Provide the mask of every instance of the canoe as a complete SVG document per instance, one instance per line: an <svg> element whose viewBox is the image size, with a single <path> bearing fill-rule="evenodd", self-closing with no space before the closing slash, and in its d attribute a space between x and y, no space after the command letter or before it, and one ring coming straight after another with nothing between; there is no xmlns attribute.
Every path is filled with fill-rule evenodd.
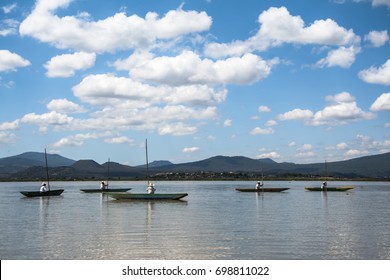
<svg viewBox="0 0 390 280"><path fill-rule="evenodd" d="M111 193L113 194L109 194L109 196L115 199L120 200L178 200L188 195L187 193L161 193L157 194L137 193Z"/></svg>
<svg viewBox="0 0 390 280"><path fill-rule="evenodd" d="M65 189L59 189L55 190L52 190L44 192L36 191L23 191L20 193L27 197L38 197L53 196L57 196L61 195L64 190Z"/></svg>
<svg viewBox="0 0 390 280"><path fill-rule="evenodd" d="M120 192L125 192L131 190L131 188L112 188L103 190L99 188L100 189L80 189L80 191L87 193L103 193Z"/></svg>
<svg viewBox="0 0 390 280"><path fill-rule="evenodd" d="M290 189L288 188L262 188L258 189L254 188L236 188L237 191L244 192L280 192Z"/></svg>
<svg viewBox="0 0 390 280"><path fill-rule="evenodd" d="M342 187L326 187L326 189L324 189L320 187L305 187L306 190L311 191L341 191L339 192L350 190L354 188L353 186L344 186Z"/></svg>

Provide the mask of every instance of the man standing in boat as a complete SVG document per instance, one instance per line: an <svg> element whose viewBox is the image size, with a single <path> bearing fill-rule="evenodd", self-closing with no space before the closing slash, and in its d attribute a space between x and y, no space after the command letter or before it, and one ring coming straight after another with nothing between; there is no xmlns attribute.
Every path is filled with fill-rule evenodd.
<svg viewBox="0 0 390 280"><path fill-rule="evenodd" d="M324 181L321 186L322 191L323 190L326 190L327 184L327 183L328 182Z"/></svg>
<svg viewBox="0 0 390 280"><path fill-rule="evenodd" d="M148 194L154 194L155 190L154 185L153 183L149 183L147 189L146 189Z"/></svg>
<svg viewBox="0 0 390 280"><path fill-rule="evenodd" d="M104 181L101 181L100 188L102 190L106 190L108 186L108 184L105 184Z"/></svg>
<svg viewBox="0 0 390 280"><path fill-rule="evenodd" d="M40 190L40 192L46 192L47 191L46 184L47 183L42 183Z"/></svg>
<svg viewBox="0 0 390 280"><path fill-rule="evenodd" d="M259 181L258 181L256 185L256 190L260 190L261 188L262 186L263 188L263 183Z"/></svg>

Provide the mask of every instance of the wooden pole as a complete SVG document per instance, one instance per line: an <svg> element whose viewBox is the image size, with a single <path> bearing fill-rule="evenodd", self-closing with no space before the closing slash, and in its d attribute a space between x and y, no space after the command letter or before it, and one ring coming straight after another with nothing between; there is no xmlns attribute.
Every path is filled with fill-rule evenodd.
<svg viewBox="0 0 390 280"><path fill-rule="evenodd" d="M48 187L48 191L50 191L49 175L48 168L48 163L47 158L46 147L45 149L45 158L46 170L46 174Z"/></svg>

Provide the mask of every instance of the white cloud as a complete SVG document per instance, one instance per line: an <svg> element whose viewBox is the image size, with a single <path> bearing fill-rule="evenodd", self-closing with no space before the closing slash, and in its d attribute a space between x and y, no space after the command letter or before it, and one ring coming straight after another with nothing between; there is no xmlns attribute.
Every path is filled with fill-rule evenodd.
<svg viewBox="0 0 390 280"><path fill-rule="evenodd" d="M21 122L23 123L30 124L34 124L40 126L48 126L46 125L61 126L66 125L72 122L73 118L66 115L67 114L63 114L53 111L39 115L35 113L29 113L22 117Z"/></svg>
<svg viewBox="0 0 390 280"><path fill-rule="evenodd" d="M309 110L303 109L295 109L293 110L279 115L278 118L280 120L305 120L309 119L313 117L313 112Z"/></svg>
<svg viewBox="0 0 390 280"><path fill-rule="evenodd" d="M185 153L191 153L199 151L200 148L198 147L187 147L183 149L182 152Z"/></svg>
<svg viewBox="0 0 390 280"><path fill-rule="evenodd" d="M353 47L355 46L346 47L342 46L338 48L339 49L329 51L329 52L326 58L319 60L316 65L320 67L331 67L338 66L342 68L348 68L353 64L355 60L356 54L360 52L360 47Z"/></svg>
<svg viewBox="0 0 390 280"><path fill-rule="evenodd" d="M213 61L209 59L202 59L195 53L191 51L185 51L174 57L165 56L152 58L150 54L142 53L138 55L133 55L125 60L120 60L113 63L120 69L126 69L130 70L130 75L133 79L172 85L205 84L246 84L255 82L265 78L270 74L273 65L277 64L278 60L265 61L258 56L251 54L246 54L241 57L235 57L222 60Z"/></svg>
<svg viewBox="0 0 390 280"><path fill-rule="evenodd" d="M382 30L384 31L372 31L365 35L364 40L369 42L372 46L376 47L380 47L386 44L389 40L389 36L387 30Z"/></svg>
<svg viewBox="0 0 390 280"><path fill-rule="evenodd" d="M70 146L79 146L83 145L86 140L93 139L98 139L99 137L99 135L95 133L86 133L84 134L78 134L63 138L52 144L53 147L57 147Z"/></svg>
<svg viewBox="0 0 390 280"><path fill-rule="evenodd" d="M390 111L390 93L383 93L383 94L379 96L371 106L370 109L374 111Z"/></svg>
<svg viewBox="0 0 390 280"><path fill-rule="evenodd" d="M12 122L6 122L0 123L0 131L2 131L15 130L19 128L20 121L18 120L16 120Z"/></svg>
<svg viewBox="0 0 390 280"><path fill-rule="evenodd" d="M368 154L368 151L362 150L352 149L350 149L344 153L344 156L347 158L352 158Z"/></svg>
<svg viewBox="0 0 390 280"><path fill-rule="evenodd" d="M336 146L337 149L340 150L346 150L348 148L348 144L344 142L340 142L342 143L338 143Z"/></svg>
<svg viewBox="0 0 390 280"><path fill-rule="evenodd" d="M264 51L272 47L279 46L286 43L297 44L314 44L344 46L359 43L360 38L354 34L352 29L348 30L340 26L332 19L320 20L315 20L310 26L305 26L304 22L300 16L294 16L290 14L286 7L272 7L267 10L262 12L259 16L258 20L260 28L257 34L245 41L235 41L229 44L224 44L212 43L206 46L205 53L211 57L234 56L253 51Z"/></svg>
<svg viewBox="0 0 390 280"><path fill-rule="evenodd" d="M65 98L63 99L55 99L51 101L47 104L47 108L51 111L55 111L61 113L71 113L84 112L85 110L79 105L70 101Z"/></svg>
<svg viewBox="0 0 390 280"><path fill-rule="evenodd" d="M384 5L390 7L390 0L371 0L372 2L372 4L374 7Z"/></svg>
<svg viewBox="0 0 390 280"><path fill-rule="evenodd" d="M232 120L230 119L226 119L223 124L224 127L228 127L232 125Z"/></svg>
<svg viewBox="0 0 390 280"><path fill-rule="evenodd" d="M13 19L5 19L0 21L0 36L6 37L5 36L17 34L17 27L19 24L19 22L17 20Z"/></svg>
<svg viewBox="0 0 390 280"><path fill-rule="evenodd" d="M272 134L274 133L274 129L270 127L268 128L263 128L257 127L253 129L250 133L252 135L267 135Z"/></svg>
<svg viewBox="0 0 390 280"><path fill-rule="evenodd" d="M19 67L25 67L30 65L31 63L17 54L13 53L8 50L0 50L0 72L4 71L15 71Z"/></svg>
<svg viewBox="0 0 390 280"><path fill-rule="evenodd" d="M179 122L179 123L172 124L168 124L163 126L158 129L159 134L161 135L165 135L170 134L176 136L182 136L186 135L193 134L197 131L197 127L195 126L189 126L183 123Z"/></svg>
<svg viewBox="0 0 390 280"><path fill-rule="evenodd" d="M59 55L54 57L43 66L47 69L46 75L49 77L70 77L74 75L76 71L81 70L85 70L93 66L94 66L96 57L95 53L76 52L78 53Z"/></svg>
<svg viewBox="0 0 390 280"><path fill-rule="evenodd" d="M98 75L90 75L86 77L77 85L73 87L74 94L83 101L95 105L102 105L113 104L136 108L145 107L155 104L163 103L176 104L185 103L195 105L210 105L224 101L226 97L227 91L223 90L217 91L205 85L194 85L174 87L166 86L153 86L135 81L133 79L104 74Z"/></svg>
<svg viewBox="0 0 390 280"><path fill-rule="evenodd" d="M264 159L266 158L277 159L281 157L279 153L274 151L273 152L265 153L261 154L256 156L257 159Z"/></svg>
<svg viewBox="0 0 390 280"><path fill-rule="evenodd" d="M265 125L268 126L268 127L277 125L277 122L274 120L268 120Z"/></svg>
<svg viewBox="0 0 390 280"><path fill-rule="evenodd" d="M354 97L347 92L343 92L332 96L327 96L326 100L330 103L330 104L320 111L316 112L313 118L310 122L310 124L315 126L320 125L343 125L355 120L362 119L372 119L376 116L373 113L364 111L358 107Z"/></svg>
<svg viewBox="0 0 390 280"><path fill-rule="evenodd" d="M379 84L386 85L390 85L390 59L388 59L381 67L377 68L373 67L373 66L368 69L363 70L359 72L358 77L359 75L359 78L368 83Z"/></svg>
<svg viewBox="0 0 390 280"><path fill-rule="evenodd" d="M17 139L16 135L14 133L6 131L0 131L0 144L15 143Z"/></svg>
<svg viewBox="0 0 390 280"><path fill-rule="evenodd" d="M2 7L2 9L5 14L9 14L10 13L17 8L17 3L12 3L14 4L10 4Z"/></svg>
<svg viewBox="0 0 390 280"><path fill-rule="evenodd" d="M195 32L200 32L208 30L211 26L212 20L205 12L185 11L180 8L176 10L168 11L162 18L157 14L149 11L144 18L134 15L128 16L122 12L98 21L93 21L82 12L75 16L67 16L61 17L55 14L56 10L62 8L67 8L72 0L59 0L55 1L39 0L31 14L21 23L19 30L22 36L30 36L44 42L49 43L61 49L71 49L80 51L101 53L102 52L111 52L118 49L147 48L152 46L158 40L170 39Z"/></svg>
<svg viewBox="0 0 390 280"><path fill-rule="evenodd" d="M271 112L271 109L268 107L264 105L261 105L260 107L259 105L258 112L263 113Z"/></svg>
<svg viewBox="0 0 390 280"><path fill-rule="evenodd" d="M304 120L305 124L314 126L327 125L344 125L350 122L355 121L361 119L365 119L367 120L375 118L375 114L368 112L363 111L362 109L358 107L354 97L347 92L343 92L332 96L327 96L326 99L329 103L323 110L318 111L315 113L309 110L301 109L295 109L280 115L278 117L279 120Z"/></svg>
<svg viewBox="0 0 390 280"><path fill-rule="evenodd" d="M295 147L296 146L296 142L294 141L291 142L287 145L290 147Z"/></svg>
<svg viewBox="0 0 390 280"><path fill-rule="evenodd" d="M117 137L114 137L105 139L104 142L112 144L133 144L134 140L125 136L121 136Z"/></svg>

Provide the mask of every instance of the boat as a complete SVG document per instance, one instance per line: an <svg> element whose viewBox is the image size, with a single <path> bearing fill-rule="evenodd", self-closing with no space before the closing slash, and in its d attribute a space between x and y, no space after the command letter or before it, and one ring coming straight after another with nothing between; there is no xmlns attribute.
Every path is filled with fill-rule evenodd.
<svg viewBox="0 0 390 280"><path fill-rule="evenodd" d="M322 186L320 187L305 187L306 190L311 191L319 191L326 192L330 191L337 192L342 192L350 190L355 188L352 186L350 186L328 187L327 181L326 179L322 184ZM327 180L328 175L327 167L327 163L325 160L325 170L326 174L325 177Z"/></svg>
<svg viewBox="0 0 390 280"><path fill-rule="evenodd" d="M45 192L37 191L21 191L21 195L22 194L27 197L40 197L53 196L57 196L61 195L64 190L62 189L58 189L54 190L49 190Z"/></svg>
<svg viewBox="0 0 390 280"><path fill-rule="evenodd" d="M244 192L280 192L290 189L288 188L272 188L263 187L259 188L236 188L237 191Z"/></svg>
<svg viewBox="0 0 390 280"><path fill-rule="evenodd" d="M103 193L120 192L126 192L132 189L130 188L109 188L109 176L110 168L109 170L110 164L110 159L108 159L107 170L107 179L106 188L104 189L100 188L92 189L80 189L80 191L87 193Z"/></svg>
<svg viewBox="0 0 390 280"><path fill-rule="evenodd" d="M48 190L46 191L21 191L20 193L27 197L39 197L54 196L58 196L62 194L64 190L65 189L61 189L51 190L50 187L49 175L48 168L47 157L46 148L45 151L45 157L46 173Z"/></svg>
<svg viewBox="0 0 390 280"><path fill-rule="evenodd" d="M324 188L318 187L305 187L306 190L311 191L325 191L323 192L332 191L340 191L338 192L347 191L355 188L352 186L341 186L339 187L328 187Z"/></svg>
<svg viewBox="0 0 390 280"><path fill-rule="evenodd" d="M290 189L288 188L278 188L264 187L264 183L263 168L261 171L262 175L262 178L261 182L258 181L255 188L236 188L237 191L244 192L280 192Z"/></svg>
<svg viewBox="0 0 390 280"><path fill-rule="evenodd" d="M188 195L188 193L157 193L151 194L145 193L111 193L113 194L109 194L109 196L115 199L120 200L171 200L178 200Z"/></svg>
<svg viewBox="0 0 390 280"><path fill-rule="evenodd" d="M110 193L109 196L117 200L128 200L132 201L137 200L137 201L164 200L178 200L184 197L188 196L188 193L155 193L154 194L154 189L150 183L149 176L148 157L147 140L145 141L146 157L146 170L147 186L152 188L153 192L151 193Z"/></svg>

